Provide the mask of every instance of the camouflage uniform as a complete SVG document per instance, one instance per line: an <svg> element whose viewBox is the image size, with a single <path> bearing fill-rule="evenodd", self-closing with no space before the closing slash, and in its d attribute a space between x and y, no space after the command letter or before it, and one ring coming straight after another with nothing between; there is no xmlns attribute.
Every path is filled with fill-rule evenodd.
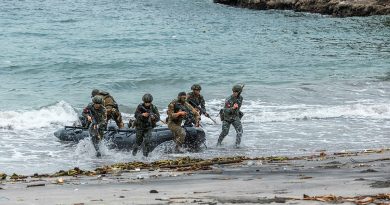
<svg viewBox="0 0 390 205"><path fill-rule="evenodd" d="M232 124L236 131L236 140L235 145L238 146L240 145L243 131L241 122L241 118L243 114L240 110L243 100L243 98L240 94L237 98L232 95L225 100L225 105L222 111L221 115L223 115L222 127L222 131L219 136L217 145L221 145L222 141L229 132L230 126ZM236 102L238 104L238 108L233 110L233 106Z"/></svg>
<svg viewBox="0 0 390 205"><path fill-rule="evenodd" d="M168 128L172 131L176 145L180 147L182 146L185 140L186 133L184 128L182 127L181 126L182 122L185 118L184 116L180 116L176 117L172 114L179 112L180 111L184 111L188 113L191 112L194 114L195 123L198 123L200 118L199 114L189 103L185 101L184 103L178 101L180 100L176 99L175 98L168 106L168 112L167 110L168 118Z"/></svg>
<svg viewBox="0 0 390 205"><path fill-rule="evenodd" d="M113 119L116 123L119 129L124 127L124 124L122 120L122 117L117 104L113 97L107 92L103 91L99 91L99 93L94 96L101 96L104 102L104 107L106 108L107 112L107 122L111 119Z"/></svg>
<svg viewBox="0 0 390 205"><path fill-rule="evenodd" d="M106 129L107 123L106 125L107 120L107 116L105 107L102 104L99 109L95 109L94 104L95 103L91 103L86 107L85 107L82 114L86 119L87 119L89 115L92 119L92 123L90 123L89 128L89 132L96 150L98 151L98 147L97 146L99 142L103 139L104 135L104 130ZM95 124L97 127L97 129L94 128Z"/></svg>
<svg viewBox="0 0 390 205"><path fill-rule="evenodd" d="M189 92L187 95L187 100L194 108L199 109L200 115L203 114L204 116L207 112L206 113L205 102L204 97L202 95L196 96L193 92Z"/></svg>
<svg viewBox="0 0 390 205"><path fill-rule="evenodd" d="M152 104L148 107L146 107L144 103L140 103L142 104L139 104L135 112L134 116L136 120L134 124L136 129L136 142L133 148L133 155L136 155L137 152L139 147L144 141L143 155L147 157L149 152L151 151L150 146L153 128L156 127L156 123L160 120L160 115L156 106ZM146 112L149 113L149 117L144 117L142 114Z"/></svg>

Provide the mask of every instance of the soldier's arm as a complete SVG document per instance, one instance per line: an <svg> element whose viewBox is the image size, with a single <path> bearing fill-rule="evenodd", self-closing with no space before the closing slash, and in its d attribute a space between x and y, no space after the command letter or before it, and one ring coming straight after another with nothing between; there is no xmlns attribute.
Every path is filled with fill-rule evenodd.
<svg viewBox="0 0 390 205"><path fill-rule="evenodd" d="M238 110L241 108L243 100L243 98L241 95L237 101L238 106Z"/></svg>
<svg viewBox="0 0 390 205"><path fill-rule="evenodd" d="M89 121L91 121L92 115L91 117L90 111L91 113L91 108L89 105L87 106L83 109L82 116L83 116Z"/></svg>
<svg viewBox="0 0 390 205"><path fill-rule="evenodd" d="M179 116L175 115L174 110L174 104L172 103L171 102L168 106L168 108L167 113L169 118L173 119L177 119L177 117Z"/></svg>
<svg viewBox="0 0 390 205"><path fill-rule="evenodd" d="M202 110L201 110L204 115L207 116L208 115L206 111L205 102L204 98L202 97L201 96L200 105Z"/></svg>
<svg viewBox="0 0 390 205"><path fill-rule="evenodd" d="M225 105L224 109L225 107L225 112L230 114L230 113L234 112L233 106L232 102L228 99L226 99L225 101Z"/></svg>
<svg viewBox="0 0 390 205"><path fill-rule="evenodd" d="M154 107L153 112L155 116L155 121L157 121L155 122L160 121L160 115L158 111L158 108L157 107L153 105L153 109Z"/></svg>
<svg viewBox="0 0 390 205"><path fill-rule="evenodd" d="M135 111L134 115L135 119L141 120L140 119L142 118L142 114L140 110L140 105L138 105Z"/></svg>
<svg viewBox="0 0 390 205"><path fill-rule="evenodd" d="M200 115L198 111L188 103L186 103L186 105L189 109L190 107L190 109L193 114L195 119L195 123L198 123L200 120Z"/></svg>

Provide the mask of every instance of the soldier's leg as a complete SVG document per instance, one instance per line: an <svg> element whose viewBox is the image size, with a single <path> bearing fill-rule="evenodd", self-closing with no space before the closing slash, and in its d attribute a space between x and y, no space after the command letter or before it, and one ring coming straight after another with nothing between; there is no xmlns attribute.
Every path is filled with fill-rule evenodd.
<svg viewBox="0 0 390 205"><path fill-rule="evenodd" d="M114 120L116 123L119 129L120 128L124 128L124 125L121 114L118 109L113 109L113 114Z"/></svg>
<svg viewBox="0 0 390 205"><path fill-rule="evenodd" d="M149 129L145 131L143 141L144 145L143 150L143 154L146 158L151 150L151 141L152 133L153 129Z"/></svg>
<svg viewBox="0 0 390 205"><path fill-rule="evenodd" d="M99 130L98 130L91 124L89 128L89 135L90 133L92 143L97 153L96 154L97 157L100 157L101 155L99 151L99 147L98 145L100 141L99 135L99 133L100 135Z"/></svg>
<svg viewBox="0 0 390 205"><path fill-rule="evenodd" d="M240 119L233 121L232 125L233 125L236 131L236 141L235 146L238 147L240 145L241 141L241 139L243 131L242 124L240 120L238 120Z"/></svg>
<svg viewBox="0 0 390 205"><path fill-rule="evenodd" d="M177 146L177 148L181 148L184 142L186 133L185 132L184 128L183 128L179 125L173 123L169 123L168 126L168 128L172 131L174 140Z"/></svg>
<svg viewBox="0 0 390 205"><path fill-rule="evenodd" d="M140 145L142 144L144 135L144 130L140 129L137 129L136 132L136 141L133 146L132 156L133 155L134 157L137 153Z"/></svg>
<svg viewBox="0 0 390 205"><path fill-rule="evenodd" d="M230 126L231 123L227 121L223 121L222 124L222 131L219 136L217 144L217 146L220 146L223 140L229 132Z"/></svg>

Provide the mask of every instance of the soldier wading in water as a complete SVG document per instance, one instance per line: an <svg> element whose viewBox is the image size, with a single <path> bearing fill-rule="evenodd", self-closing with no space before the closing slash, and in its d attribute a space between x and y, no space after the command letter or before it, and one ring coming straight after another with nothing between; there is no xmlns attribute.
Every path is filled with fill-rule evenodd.
<svg viewBox="0 0 390 205"><path fill-rule="evenodd" d="M236 131L236 138L235 147L238 148L241 142L241 139L243 131L241 120L243 114L240 110L243 101L243 97L241 95L242 90L244 86L238 85L234 85L232 89L233 93L233 94L226 99L225 102L224 108L220 110L220 115L222 123L222 131L220 134L218 139L217 146L221 146L222 141L229 132L230 124L231 126L232 124Z"/></svg>
<svg viewBox="0 0 390 205"><path fill-rule="evenodd" d="M158 110L156 106L152 104L153 98L152 94L147 93L142 97L143 103L139 104L136 110L134 115L135 119L134 125L136 130L136 143L134 144L132 153L134 157L138 151L140 145L141 147L142 142L144 143L143 150L143 154L146 158L151 150L150 146L153 128L156 127L156 123L160 120L160 116Z"/></svg>
<svg viewBox="0 0 390 205"><path fill-rule="evenodd" d="M174 141L176 144L176 148L175 146L176 151L181 151L183 145L185 141L186 132L184 128L181 126L182 122L186 117L188 115L192 112L194 116L195 126L199 128L199 124L200 116L199 114L186 100L187 97L185 92L180 92L177 97L177 99L173 100L168 106L167 115L168 113L168 128L172 131L173 135Z"/></svg>
<svg viewBox="0 0 390 205"><path fill-rule="evenodd" d="M98 144L103 139L104 135L104 131L106 128L107 116L105 107L103 105L103 100L100 96L96 96L92 98L92 103L91 103L86 107L84 109L82 114L85 118L90 123L89 128L89 133L92 139L92 142L97 153L96 154L97 157L100 157L101 155Z"/></svg>

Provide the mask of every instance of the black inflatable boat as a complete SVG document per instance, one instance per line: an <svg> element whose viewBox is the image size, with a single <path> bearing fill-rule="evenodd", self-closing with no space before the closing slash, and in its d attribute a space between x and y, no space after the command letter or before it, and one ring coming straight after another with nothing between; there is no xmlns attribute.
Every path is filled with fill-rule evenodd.
<svg viewBox="0 0 390 205"><path fill-rule="evenodd" d="M127 149L131 149L136 139L135 129L128 128L126 129L112 129L108 128L105 132L104 136L104 140L108 141L112 148ZM206 141L204 129L193 127L184 127L186 131L186 135L185 142L184 146L191 151L198 151L202 148ZM89 136L88 128L81 127L77 126L65 126L65 127L55 132L54 135L59 139L63 141L72 141L77 142L85 138L88 138ZM152 150L159 145L164 142L168 141L173 140L173 135L171 131L166 127L161 126L155 128L152 134L151 143L151 148Z"/></svg>

